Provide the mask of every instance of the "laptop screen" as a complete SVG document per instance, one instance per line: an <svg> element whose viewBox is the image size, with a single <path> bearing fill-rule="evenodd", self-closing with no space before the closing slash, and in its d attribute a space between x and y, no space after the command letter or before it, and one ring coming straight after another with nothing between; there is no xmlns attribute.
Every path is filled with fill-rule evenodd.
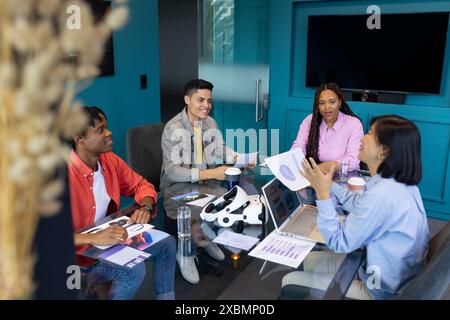
<svg viewBox="0 0 450 320"><path fill-rule="evenodd" d="M279 228L284 222L301 204L296 192L290 190L277 179L276 178L270 182L263 187L263 192L265 196L268 207L269 206L277 228Z"/></svg>

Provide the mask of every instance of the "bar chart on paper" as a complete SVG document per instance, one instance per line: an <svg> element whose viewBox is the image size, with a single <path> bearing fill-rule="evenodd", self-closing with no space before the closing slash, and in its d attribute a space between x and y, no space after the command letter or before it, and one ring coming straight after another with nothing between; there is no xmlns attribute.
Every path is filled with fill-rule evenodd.
<svg viewBox="0 0 450 320"><path fill-rule="evenodd" d="M248 254L261 259L297 268L314 246L316 242L298 239L282 235L275 231L270 234L256 247Z"/></svg>

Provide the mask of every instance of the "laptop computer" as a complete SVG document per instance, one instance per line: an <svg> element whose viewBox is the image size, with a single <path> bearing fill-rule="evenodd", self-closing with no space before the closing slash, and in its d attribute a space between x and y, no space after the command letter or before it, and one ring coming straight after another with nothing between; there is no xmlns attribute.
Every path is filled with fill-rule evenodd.
<svg viewBox="0 0 450 320"><path fill-rule="evenodd" d="M297 192L292 191L288 188L276 178L275 178L262 187L262 191L266 202L266 207L268 208L274 224L277 231L281 234L297 238L315 241L321 243L327 243L317 228L317 208L313 206L303 205Z"/></svg>

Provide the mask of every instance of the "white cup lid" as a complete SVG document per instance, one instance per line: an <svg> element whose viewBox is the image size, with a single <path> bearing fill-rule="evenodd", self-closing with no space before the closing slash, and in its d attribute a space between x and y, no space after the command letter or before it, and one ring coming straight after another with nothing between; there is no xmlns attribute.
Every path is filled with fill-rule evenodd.
<svg viewBox="0 0 450 320"><path fill-rule="evenodd" d="M353 177L349 179L348 180L348 184L349 184L357 186L364 186L365 184L365 180L363 178L357 177Z"/></svg>
<svg viewBox="0 0 450 320"><path fill-rule="evenodd" d="M225 174L230 175L239 175L241 174L241 170L238 168L230 167L225 170Z"/></svg>

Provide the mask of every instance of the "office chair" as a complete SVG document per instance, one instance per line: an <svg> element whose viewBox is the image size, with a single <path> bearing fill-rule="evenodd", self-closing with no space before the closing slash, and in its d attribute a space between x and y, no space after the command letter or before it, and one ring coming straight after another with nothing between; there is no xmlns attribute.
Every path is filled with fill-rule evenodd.
<svg viewBox="0 0 450 320"><path fill-rule="evenodd" d="M448 221L446 225L429 241L429 247L427 257L427 263L421 272L399 292L397 299L401 300L412 299L416 300L421 299L441 299L450 284L450 221Z"/></svg>
<svg viewBox="0 0 450 320"><path fill-rule="evenodd" d="M401 300L420 299L441 299L450 284L450 220L429 242L429 247L427 257L427 263L420 273L403 288L401 289L395 299ZM323 299L334 300L341 300L345 298L345 295L363 261L362 256L353 252L348 254L341 266L335 275L323 296ZM288 285L283 288L279 299L285 300L302 299L313 299L309 293L310 288L296 285Z"/></svg>
<svg viewBox="0 0 450 320"><path fill-rule="evenodd" d="M162 192L160 192L160 176L163 160L163 156L161 144L161 140L165 124L160 123L158 124L150 124L128 129L126 140L126 153L128 163L132 169L142 176L148 181L153 184L158 194L157 209L152 216L153 222L156 226L162 228L163 224L162 218L164 215L164 209L162 196Z"/></svg>
<svg viewBox="0 0 450 320"><path fill-rule="evenodd" d="M128 129L126 140L126 153L128 162L131 168L154 185L156 191L159 191L160 179L160 175L163 157L161 145L161 138L165 124L161 123L157 124L145 125Z"/></svg>

